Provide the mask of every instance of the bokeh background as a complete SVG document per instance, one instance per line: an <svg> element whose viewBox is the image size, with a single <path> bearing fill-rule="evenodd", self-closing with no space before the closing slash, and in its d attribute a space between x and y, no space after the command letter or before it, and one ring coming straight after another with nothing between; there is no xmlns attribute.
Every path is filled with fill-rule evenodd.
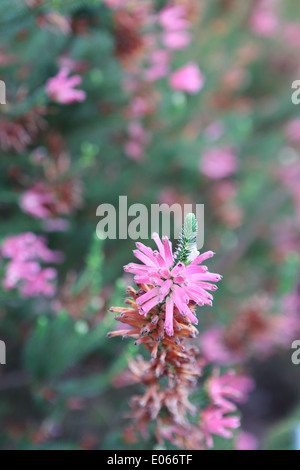
<svg viewBox="0 0 300 470"><path fill-rule="evenodd" d="M242 427L248 435L246 446L263 449L295 449L300 416L300 367L291 363L291 343L300 337L300 113L300 107L292 103L292 83L300 77L300 6L298 0L175 0L171 2L156 0L0 0L0 79L6 83L6 105L0 104L0 240L1 246L0 339L6 342L7 365L0 365L0 447L6 449L153 449L154 441L125 442L123 434L129 400L139 386L119 387L118 376L127 366L127 360L139 352L131 340L107 339L107 332L117 327L109 306L123 304L126 285L133 280L123 273L123 265L133 260L134 240L100 240L95 236L97 224L97 206L107 202L118 208L119 195L127 195L129 204L205 204L205 249L217 252L209 268L224 275L212 308L202 307L199 323L200 336L195 341L217 365L234 365L254 378L256 386L247 403L241 407ZM238 448L237 440L218 440L215 448ZM180 14L164 14L164 7L180 7Z"/></svg>

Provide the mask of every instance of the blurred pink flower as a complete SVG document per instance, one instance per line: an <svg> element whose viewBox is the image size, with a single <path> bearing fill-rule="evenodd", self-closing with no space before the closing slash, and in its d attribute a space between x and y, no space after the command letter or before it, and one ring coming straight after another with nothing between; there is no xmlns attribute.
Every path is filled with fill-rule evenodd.
<svg viewBox="0 0 300 470"><path fill-rule="evenodd" d="M243 359L240 354L235 354L227 348L224 342L223 338L225 330L224 326L214 326L203 333L200 339L203 354L208 362L217 364L222 365L232 365L237 363Z"/></svg>
<svg viewBox="0 0 300 470"><path fill-rule="evenodd" d="M129 109L129 113L135 118L140 118L150 114L151 105L149 107L149 103L145 97L138 96L134 98L130 104Z"/></svg>
<svg viewBox="0 0 300 470"><path fill-rule="evenodd" d="M208 393L213 403L221 408L228 411L232 411L236 410L236 405L232 401L239 403L243 403L247 400L248 394L254 387L254 381L250 378L244 375L238 375L232 370L231 370L222 376L215 372L207 381L207 385Z"/></svg>
<svg viewBox="0 0 300 470"><path fill-rule="evenodd" d="M260 0L253 13L250 21L250 25L253 32L261 36L268 37L273 37L276 33L279 25L277 16L274 7L274 2L271 0Z"/></svg>
<svg viewBox="0 0 300 470"><path fill-rule="evenodd" d="M285 25L284 30L284 37L287 42L293 47L294 47L299 44L300 38L300 25L297 23L289 23Z"/></svg>
<svg viewBox="0 0 300 470"><path fill-rule="evenodd" d="M158 80L167 76L169 72L169 68L168 65L162 64L154 64L149 68L145 70L144 75L146 81L150 82L154 82Z"/></svg>
<svg viewBox="0 0 300 470"><path fill-rule="evenodd" d="M190 43L191 41L191 36L189 32L185 31L171 31L163 34L163 42L166 48L177 50L186 48Z"/></svg>
<svg viewBox="0 0 300 470"><path fill-rule="evenodd" d="M280 168L279 173L279 178L281 182L285 185L287 189L290 193L293 198L298 217L298 221L300 217L300 163L298 159L294 164L294 162L284 167Z"/></svg>
<svg viewBox="0 0 300 470"><path fill-rule="evenodd" d="M149 142L150 136L149 132L139 123L137 122L133 122L129 125L128 132L131 138L143 144L145 144Z"/></svg>
<svg viewBox="0 0 300 470"><path fill-rule="evenodd" d="M218 140L225 132L225 128L222 122L218 121L211 123L210 125L206 127L204 131L205 137L212 141Z"/></svg>
<svg viewBox="0 0 300 470"><path fill-rule="evenodd" d="M188 63L183 67L173 73L170 78L170 84L171 88L177 91L184 91L191 94L196 94L203 88L205 80L197 64L195 63Z"/></svg>
<svg viewBox="0 0 300 470"><path fill-rule="evenodd" d="M172 5L166 7L160 11L159 16L159 22L163 29L171 31L186 29L189 27L189 21L185 18L186 14L186 9L182 6Z"/></svg>
<svg viewBox="0 0 300 470"><path fill-rule="evenodd" d="M144 73L146 81L152 82L162 78L169 74L170 52L160 49L156 49L151 55L149 59L150 67L146 69Z"/></svg>
<svg viewBox="0 0 300 470"><path fill-rule="evenodd" d="M285 128L285 133L287 137L290 141L294 143L296 142L300 142L300 118L299 118L289 121Z"/></svg>
<svg viewBox="0 0 300 470"><path fill-rule="evenodd" d="M84 101L86 97L86 93L84 91L73 88L81 84L82 79L79 75L75 75L69 78L69 70L66 68L62 68L56 76L48 80L46 84L46 92L52 100L61 104L69 105L76 102L80 102Z"/></svg>
<svg viewBox="0 0 300 470"><path fill-rule="evenodd" d="M128 0L103 0L103 3L110 8L117 8L126 6L126 5L128 2Z"/></svg>
<svg viewBox="0 0 300 470"><path fill-rule="evenodd" d="M238 160L232 150L224 147L225 148L214 148L207 151L203 156L200 162L200 166L199 167L201 172L208 177L214 179L220 179L225 178L236 172L238 165Z"/></svg>
<svg viewBox="0 0 300 470"><path fill-rule="evenodd" d="M192 310L188 307L191 301L201 306L206 305L212 305L213 296L208 291L214 291L218 288L209 282L217 282L223 277L218 274L210 273L206 266L200 266L201 263L207 259L211 258L214 254L213 252L207 252L195 257L191 264L186 266L180 262L176 264L175 257L172 252L172 245L168 238L163 236L162 242L155 232L152 237L157 245L158 251L154 251L141 243L136 243L137 249L133 253L143 264L131 263L124 267L125 272L136 274L134 279L137 284L145 283L154 287L142 296L138 297L137 302L139 306L139 313L146 316L151 309L163 302L166 302L165 330L169 336L173 336L174 332L173 327L173 314L174 306L194 324L199 323Z"/></svg>
<svg viewBox="0 0 300 470"><path fill-rule="evenodd" d="M36 218L40 218L44 219L52 215L48 207L55 202L53 194L45 185L41 184L37 184L23 194L20 199L20 206L23 211L28 214Z"/></svg>
<svg viewBox="0 0 300 470"><path fill-rule="evenodd" d="M139 161L143 159L145 152L144 154L144 149L142 145L138 142L133 140L130 140L125 143L125 151L128 157L130 157L132 160Z"/></svg>
<svg viewBox="0 0 300 470"><path fill-rule="evenodd" d="M5 275L3 281L3 288L9 290L17 288L23 297L34 297L40 295L53 296L55 292L55 287L52 282L56 277L56 270L52 268L41 268L40 261L55 263L62 261L62 254L48 249L43 238L29 232L24 234L6 238L1 247L0 251L3 258L9 258L10 260L6 267Z"/></svg>
<svg viewBox="0 0 300 470"><path fill-rule="evenodd" d="M139 161L144 157L145 153L145 146L149 143L150 139L150 134L145 129L139 122L132 122L129 126L128 130L129 138L125 145L125 151L128 156L134 160Z"/></svg>
<svg viewBox="0 0 300 470"><path fill-rule="evenodd" d="M236 429L240 427L240 418L236 416L223 416L228 412L220 408L216 408L212 406L202 412L202 429L204 433L208 447L211 448L213 447L213 440L210 434L218 435L227 439L233 438L232 430Z"/></svg>
<svg viewBox="0 0 300 470"><path fill-rule="evenodd" d="M69 230L70 226L70 222L66 219L61 218L58 218L54 219L48 219L44 220L43 225L44 230L47 232L64 232Z"/></svg>
<svg viewBox="0 0 300 470"><path fill-rule="evenodd" d="M258 440L254 435L244 431L242 431L237 437L235 441L235 450L245 450L252 451L257 450L258 446L259 445Z"/></svg>

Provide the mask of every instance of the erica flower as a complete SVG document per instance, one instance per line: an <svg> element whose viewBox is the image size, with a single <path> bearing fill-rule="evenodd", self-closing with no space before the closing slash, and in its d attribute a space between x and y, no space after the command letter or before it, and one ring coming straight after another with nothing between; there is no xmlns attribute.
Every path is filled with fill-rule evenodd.
<svg viewBox="0 0 300 470"><path fill-rule="evenodd" d="M164 328L169 336L173 336L174 332L173 317L174 319L174 305L178 310L181 316L185 316L193 323L197 325L198 321L190 306L196 304L200 306L207 305L212 305L213 295L208 291L214 291L218 288L209 282L218 282L222 277L218 274L208 272L208 268L200 263L211 257L215 254L209 251L195 257L193 261L186 265L183 261L178 261L178 254L173 255L171 242L165 236L161 241L157 233L152 236L157 246L158 250L153 250L138 242L136 245L138 249L134 251L134 255L144 264L139 264L131 263L124 267L124 271L136 274L134 279L137 284L143 283L153 287L148 291L137 299L137 303L140 315L147 316L150 311L155 307L159 307L164 303L165 313L165 321Z"/></svg>
<svg viewBox="0 0 300 470"><path fill-rule="evenodd" d="M53 218L55 219L60 215L68 215L76 208L80 207L82 202L81 193L81 182L74 178L68 178L58 181L54 181L49 184L42 182L37 183L23 194L20 199L20 208L26 213L36 218L45 219L48 221Z"/></svg>
<svg viewBox="0 0 300 470"><path fill-rule="evenodd" d="M46 186L42 184L37 184L22 195L20 199L20 206L23 211L35 217L44 219L51 216L51 212L48 208L53 204L55 199L53 194L50 189Z"/></svg>
<svg viewBox="0 0 300 470"><path fill-rule="evenodd" d="M211 406L202 412L201 418L202 416L202 429L205 435L207 444L209 448L213 448L213 440L210 434L218 435L228 439L232 438L233 436L232 430L236 429L240 427L240 418L236 416L226 416L226 410L225 410Z"/></svg>
<svg viewBox="0 0 300 470"><path fill-rule="evenodd" d="M235 154L228 148L213 148L204 154L200 162L200 166L199 167L201 172L208 177L214 179L220 179L228 177L236 171L238 167L238 160Z"/></svg>
<svg viewBox="0 0 300 470"><path fill-rule="evenodd" d="M221 376L216 373L208 379L207 386L209 395L213 403L223 409L229 411L233 411L236 409L236 405L229 400L240 403L245 402L248 394L253 388L254 384L252 379L243 375L238 375L232 370Z"/></svg>
<svg viewBox="0 0 300 470"><path fill-rule="evenodd" d="M81 84L82 80L80 76L76 75L69 77L69 70L66 68L62 68L56 76L48 80L46 84L46 92L52 100L62 104L68 105L76 102L80 102L84 101L86 97L86 93L81 90L75 89L75 87Z"/></svg>
<svg viewBox="0 0 300 470"><path fill-rule="evenodd" d="M52 268L42 268L41 262L57 263L62 260L61 253L50 250L46 245L44 239L32 233L26 233L15 236L6 238L3 243L0 250L1 256L10 260L6 267L6 272L3 281L3 286L7 291L18 287L20 294L24 297L32 297L40 295L52 296L55 292L55 288L52 282L56 277L56 270Z"/></svg>
<svg viewBox="0 0 300 470"><path fill-rule="evenodd" d="M193 63L189 63L183 67L173 73L170 78L170 85L173 90L186 92L190 94L196 94L203 88L205 80L197 64Z"/></svg>

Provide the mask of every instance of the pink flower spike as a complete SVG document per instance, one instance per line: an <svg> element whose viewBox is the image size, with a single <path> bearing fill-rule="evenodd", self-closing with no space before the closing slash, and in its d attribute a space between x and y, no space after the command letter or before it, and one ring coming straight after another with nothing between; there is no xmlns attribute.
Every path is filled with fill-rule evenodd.
<svg viewBox="0 0 300 470"><path fill-rule="evenodd" d="M154 289L138 298L137 302L140 306L140 314L147 315L154 307L168 302L168 305L175 305L181 316L187 316L192 323L197 324L198 320L188 305L192 302L200 306L207 305L212 305L213 297L209 291L215 290L216 286L206 281L218 282L221 278L220 275L208 272L207 267L195 264L186 265L180 261L174 268L174 257L171 244L167 237L163 237L163 243L158 236L155 232L152 237L155 241L159 251L153 251L141 243L137 243L137 250L134 250L134 254L143 264L131 263L124 267L124 271L133 273L135 275L134 279L137 284L145 284L153 287ZM212 256L213 252L206 252L198 259L198 263ZM172 330L168 327L169 334Z"/></svg>

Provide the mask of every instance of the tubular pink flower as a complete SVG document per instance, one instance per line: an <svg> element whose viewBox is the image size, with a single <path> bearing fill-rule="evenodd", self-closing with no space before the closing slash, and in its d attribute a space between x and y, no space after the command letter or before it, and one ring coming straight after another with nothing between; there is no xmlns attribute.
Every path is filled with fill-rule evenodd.
<svg viewBox="0 0 300 470"><path fill-rule="evenodd" d="M213 447L213 440L210 434L218 435L228 439L232 438L233 436L232 430L240 427L240 418L236 416L223 416L228 412L220 408L216 408L212 406L203 411L202 416L202 429L204 433L208 447L211 448Z"/></svg>
<svg viewBox="0 0 300 470"><path fill-rule="evenodd" d="M232 411L236 410L236 405L229 400L239 403L244 403L247 399L248 393L253 389L254 383L252 379L244 375L238 375L232 370L231 370L222 376L215 374L211 377L209 379L207 383L208 393L214 404L228 411Z"/></svg>
<svg viewBox="0 0 300 470"><path fill-rule="evenodd" d="M212 305L213 296L209 291L213 291L218 288L209 282L217 282L223 277L218 274L208 272L208 267L199 264L203 261L212 257L214 253L210 251L202 254L194 259L191 264L187 265L181 262L176 263L174 255L172 251L172 245L167 237L159 238L158 234L154 233L152 237L157 245L158 251L152 249L139 242L136 244L137 250L132 251L136 258L140 260L142 264L131 263L124 267L124 271L135 274L135 281L138 285L143 283L153 287L150 291L140 296L137 300L140 315L147 315L151 309L165 305L166 314L165 317L165 330L169 336L173 336L174 332L173 323L173 319L174 305L182 316L186 316L192 323L197 324L198 320L189 306L191 302L200 306L207 305Z"/></svg>

